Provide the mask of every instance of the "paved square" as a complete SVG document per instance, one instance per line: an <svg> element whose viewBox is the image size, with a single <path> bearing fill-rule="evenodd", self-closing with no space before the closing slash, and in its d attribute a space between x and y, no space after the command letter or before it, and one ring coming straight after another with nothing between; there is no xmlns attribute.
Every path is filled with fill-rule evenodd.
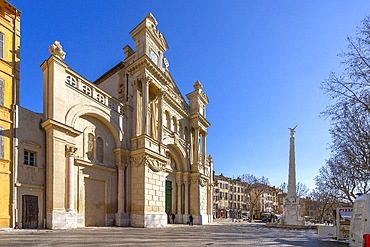
<svg viewBox="0 0 370 247"><path fill-rule="evenodd" d="M348 243L344 243L325 238L318 237L316 230L303 230L272 228L262 224L258 224L243 222L234 223L230 222L224 222L201 226L175 225L171 225L161 228L128 228L114 227L92 228L85 228L74 230L9 230L0 232L0 246L159 246L164 247L169 246L173 247L190 246L283 246L328 247L337 247L348 246Z"/></svg>

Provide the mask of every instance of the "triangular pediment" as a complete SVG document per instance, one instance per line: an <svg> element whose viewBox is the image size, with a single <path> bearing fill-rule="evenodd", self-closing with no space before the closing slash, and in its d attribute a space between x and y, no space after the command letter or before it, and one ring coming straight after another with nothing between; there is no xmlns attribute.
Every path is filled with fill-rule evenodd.
<svg viewBox="0 0 370 247"><path fill-rule="evenodd" d="M169 88L179 97L185 102L186 102L186 101L177 85L172 76L168 70L166 70L165 73L167 77L169 83L165 86L168 88Z"/></svg>

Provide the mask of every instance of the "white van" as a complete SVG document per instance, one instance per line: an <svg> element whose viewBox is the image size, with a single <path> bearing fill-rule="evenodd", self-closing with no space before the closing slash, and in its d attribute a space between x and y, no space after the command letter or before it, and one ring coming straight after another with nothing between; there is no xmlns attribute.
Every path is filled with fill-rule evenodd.
<svg viewBox="0 0 370 247"><path fill-rule="evenodd" d="M369 194L365 194L358 197L354 202L350 227L350 238L349 242L351 247L370 247L370 192Z"/></svg>

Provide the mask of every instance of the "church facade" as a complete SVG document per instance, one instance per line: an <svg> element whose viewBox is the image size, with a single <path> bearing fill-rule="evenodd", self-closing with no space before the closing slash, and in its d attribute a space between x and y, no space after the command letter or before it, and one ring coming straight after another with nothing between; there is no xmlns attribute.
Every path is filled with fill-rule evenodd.
<svg viewBox="0 0 370 247"><path fill-rule="evenodd" d="M206 118L207 97L200 82L196 81L193 86L194 90L186 95L187 102L168 71L168 61L164 56L168 46L164 36L156 29L157 21L150 13L143 21L130 32L135 44L135 50L128 46L124 47L125 59L92 83L70 68L64 61L65 54L60 44L56 41L49 49L51 56L41 64L44 75L44 113L33 118L28 111L22 110L26 116L19 119L28 122L19 125L35 133L33 137L20 135L18 151L18 192L18 219L20 226L57 229L63 229L87 226L112 226L157 227L168 225L169 216L175 215L175 223L186 223L191 214L195 224L206 224L212 222L213 190L213 172L212 155L206 156L206 143L207 129L210 125ZM33 162L33 168L28 169L31 153L42 162ZM21 186L25 184L30 184L31 190ZM37 119L38 124L27 119Z"/></svg>

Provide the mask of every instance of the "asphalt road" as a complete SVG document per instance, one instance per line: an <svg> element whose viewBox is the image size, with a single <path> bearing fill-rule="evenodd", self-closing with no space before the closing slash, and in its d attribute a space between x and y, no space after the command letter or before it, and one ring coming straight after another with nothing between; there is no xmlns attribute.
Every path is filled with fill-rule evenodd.
<svg viewBox="0 0 370 247"><path fill-rule="evenodd" d="M338 242L331 239L318 237L316 230L303 230L272 228L262 224L242 222L236 223L226 222L200 226L196 225L192 226L184 225L171 225L161 228L123 228L115 227L85 228L73 230L10 230L0 231L0 246L98 246L156 246L165 247L169 246L174 247L191 246L195 247L202 246L284 246L327 247L338 247L349 246L348 243Z"/></svg>

